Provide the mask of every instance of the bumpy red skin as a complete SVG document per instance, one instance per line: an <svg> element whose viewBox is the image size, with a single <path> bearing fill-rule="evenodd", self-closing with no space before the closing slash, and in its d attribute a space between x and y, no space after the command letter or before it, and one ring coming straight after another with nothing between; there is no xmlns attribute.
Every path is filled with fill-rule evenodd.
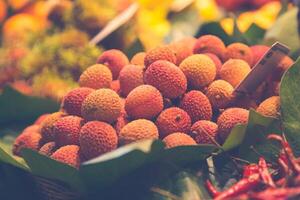
<svg viewBox="0 0 300 200"><path fill-rule="evenodd" d="M113 150L117 148L118 142L118 138L116 132L112 126L106 123L98 121L90 121L83 126L80 131L80 144L82 153L86 159L91 159L96 157L102 154Z"/></svg>
<svg viewBox="0 0 300 200"><path fill-rule="evenodd" d="M230 109L226 109L219 117L217 121L218 126L219 130L218 133L222 143L223 142L224 142L230 133L231 129L238 124L245 124L248 122L249 112L250 111L240 108L228 108Z"/></svg>
<svg viewBox="0 0 300 200"><path fill-rule="evenodd" d="M196 42L193 50L194 54L199 54L210 53L214 54L223 61L225 60L225 55L226 49L225 45L221 39L216 36L212 35L206 35L199 37Z"/></svg>
<svg viewBox="0 0 300 200"><path fill-rule="evenodd" d="M111 70L113 77L114 80L117 79L121 70L125 65L129 64L129 61L126 55L119 50L115 49L110 49L112 50L108 50L102 53L102 55L98 58L97 63L103 64L105 65Z"/></svg>
<svg viewBox="0 0 300 200"><path fill-rule="evenodd" d="M159 131L160 137L161 138L163 138L172 133L177 132L189 133L191 126L191 121L190 117L185 111L181 109L176 107L172 107L172 108L165 109L158 117L155 123Z"/></svg>
<svg viewBox="0 0 300 200"><path fill-rule="evenodd" d="M215 144L213 143L215 142L210 139L213 138L217 141L217 135L218 125L213 122L205 120L199 120L192 125L190 134L195 140L198 144Z"/></svg>
<svg viewBox="0 0 300 200"><path fill-rule="evenodd" d="M34 123L34 125L39 125L49 116L51 115L47 113L48 114L44 114L38 117Z"/></svg>
<svg viewBox="0 0 300 200"><path fill-rule="evenodd" d="M55 142L49 142L45 144L39 149L39 153L47 156L51 156L54 151L56 150L56 146Z"/></svg>
<svg viewBox="0 0 300 200"><path fill-rule="evenodd" d="M170 62L176 64L176 56L172 49L168 46L161 46L154 48L147 52L145 57L144 60L144 64L146 68L156 61L161 60L169 61Z"/></svg>
<svg viewBox="0 0 300 200"><path fill-rule="evenodd" d="M35 132L31 132L27 131L28 132L24 132L19 135L14 142L13 147L13 154L19 156L21 156L21 149L26 148L27 148L38 151L37 150L39 149L41 141L41 136L39 133Z"/></svg>
<svg viewBox="0 0 300 200"><path fill-rule="evenodd" d="M158 115L163 109L163 98L161 94L155 87L148 85L141 85L136 88L130 92L126 99L125 104L125 108L126 112L130 118L135 119L152 119Z"/></svg>
<svg viewBox="0 0 300 200"><path fill-rule="evenodd" d="M209 53L205 53L205 55L209 56L213 61L215 64L217 71L217 76L218 78L218 73L220 70L222 66L222 63L220 59L219 60L219 56L218 58L215 54Z"/></svg>
<svg viewBox="0 0 300 200"><path fill-rule="evenodd" d="M183 99L181 100L180 107L181 108L187 112L190 116L193 123L199 120L210 120L212 117L212 107L208 99L202 92L194 90L192 90L184 95Z"/></svg>
<svg viewBox="0 0 300 200"><path fill-rule="evenodd" d="M80 147L76 145L66 145L68 146L64 146L55 151L51 156L51 158L60 162L62 162L74 167L78 169L80 165L81 160L80 157Z"/></svg>
<svg viewBox="0 0 300 200"><path fill-rule="evenodd" d="M158 60L151 64L147 69L144 74L144 82L157 88L162 94L165 98L176 98L183 94L186 91L187 87L187 81L186 77L182 71L174 64L170 62L161 60Z"/></svg>
<svg viewBox="0 0 300 200"><path fill-rule="evenodd" d="M81 115L81 109L82 103L87 96L92 92L95 90L90 88L84 87L80 87L75 89L74 89L66 94L63 99L62 106L63 109L70 115L82 116Z"/></svg>
<svg viewBox="0 0 300 200"><path fill-rule="evenodd" d="M79 135L80 129L84 122L84 121L81 117L75 116L67 116L58 120L54 125L55 141L58 146L73 145L78 145L79 143Z"/></svg>
<svg viewBox="0 0 300 200"><path fill-rule="evenodd" d="M253 56L253 65L250 67L253 67L262 57L270 48L268 46L262 45L253 45L255 46L251 46L250 48L252 52Z"/></svg>

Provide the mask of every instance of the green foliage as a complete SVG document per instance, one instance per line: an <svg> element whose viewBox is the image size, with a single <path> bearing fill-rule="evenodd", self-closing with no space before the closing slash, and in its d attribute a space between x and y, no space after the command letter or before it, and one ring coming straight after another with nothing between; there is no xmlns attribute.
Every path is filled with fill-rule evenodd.
<svg viewBox="0 0 300 200"><path fill-rule="evenodd" d="M46 113L50 113L56 111L59 107L58 103L48 99L24 95L18 92L10 87L5 87L0 97L0 127L7 127L8 124L13 123L21 122L22 123L31 122L35 119L42 114Z"/></svg>
<svg viewBox="0 0 300 200"><path fill-rule="evenodd" d="M268 29L266 33L264 39L266 44L270 45L277 41L278 41L290 47L292 53L300 48L300 42L298 30L298 20L297 18L298 8L293 8L280 16L269 30Z"/></svg>
<svg viewBox="0 0 300 200"><path fill-rule="evenodd" d="M101 52L99 48L92 46L88 45L88 36L84 33L75 29L67 29L60 33L51 34L50 36L45 35L36 40L32 45L30 52L24 58L21 62L21 70L23 75L27 78L40 73L45 68L52 69L50 70L55 71L59 74L62 74L62 78L67 75L73 77L76 82L81 72L88 67L94 63Z"/></svg>
<svg viewBox="0 0 300 200"><path fill-rule="evenodd" d="M284 132L288 140L291 144L296 155L299 156L300 154L300 136L299 138L300 130L300 94L299 89L300 81L299 76L300 78L300 58L295 63L285 74L282 80L280 91L281 103Z"/></svg>

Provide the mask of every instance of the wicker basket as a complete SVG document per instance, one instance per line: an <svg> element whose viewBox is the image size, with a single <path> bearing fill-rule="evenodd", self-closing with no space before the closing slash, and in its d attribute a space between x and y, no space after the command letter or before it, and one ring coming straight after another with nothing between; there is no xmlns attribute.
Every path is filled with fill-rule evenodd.
<svg viewBox="0 0 300 200"><path fill-rule="evenodd" d="M61 183L57 181L52 180L36 176L33 178L35 179L37 192L39 199L48 200L77 200L82 199L78 193L65 184Z"/></svg>

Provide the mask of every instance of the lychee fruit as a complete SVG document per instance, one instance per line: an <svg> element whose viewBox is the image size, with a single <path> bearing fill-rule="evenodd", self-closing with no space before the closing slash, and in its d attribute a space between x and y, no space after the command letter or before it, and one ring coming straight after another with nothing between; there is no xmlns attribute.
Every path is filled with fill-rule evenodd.
<svg viewBox="0 0 300 200"><path fill-rule="evenodd" d="M218 77L219 72L222 66L222 62L221 61L215 54L209 53L207 53L203 54L211 58L214 63L216 67L217 74L216 77Z"/></svg>
<svg viewBox="0 0 300 200"><path fill-rule="evenodd" d="M62 147L61 147L54 152L51 156L51 158L55 160L66 164L78 169L80 165L80 147L76 145L67 145Z"/></svg>
<svg viewBox="0 0 300 200"><path fill-rule="evenodd" d="M233 94L234 88L227 82L223 80L215 80L217 81L213 81L208 87L206 91L206 95L209 100L211 104L214 109L221 109L226 107L230 102L233 98Z"/></svg>
<svg viewBox="0 0 300 200"><path fill-rule="evenodd" d="M40 126L38 125L32 124L34 125L31 125L25 128L22 132L35 132L40 133Z"/></svg>
<svg viewBox="0 0 300 200"><path fill-rule="evenodd" d="M170 62L176 64L176 56L174 51L169 46L165 45L164 46L160 46L152 49L146 53L146 55L144 59L144 64L146 68L156 61L161 60L169 61Z"/></svg>
<svg viewBox="0 0 300 200"><path fill-rule="evenodd" d="M82 104L84 100L90 93L94 91L94 89L85 87L80 87L72 90L65 95L63 99L62 104L61 106L64 111L70 115L82 116L81 115L81 110Z"/></svg>
<svg viewBox="0 0 300 200"><path fill-rule="evenodd" d="M27 131L20 134L15 140L13 146L13 154L19 156L21 156L21 151L23 148L27 148L38 151L39 147L40 147L41 141L42 138L40 134L36 132L31 132Z"/></svg>
<svg viewBox="0 0 300 200"><path fill-rule="evenodd" d="M242 43L233 43L228 46L227 47L225 55L226 59L226 60L233 59L240 59L246 61L251 67L253 64L253 56L252 51L249 46L246 45Z"/></svg>
<svg viewBox="0 0 300 200"><path fill-rule="evenodd" d="M170 62L161 60L152 63L147 69L144 74L144 80L145 84L151 85L157 88L162 94L165 98L176 98L184 94L187 88L187 80L184 73L174 64Z"/></svg>
<svg viewBox="0 0 300 200"><path fill-rule="evenodd" d="M189 115L183 110L179 108L175 107L171 107L171 108L166 109L160 113L160 114L157 118L155 123L159 131L160 137L163 138L172 133L177 132L189 133L191 126L191 120Z"/></svg>
<svg viewBox="0 0 300 200"><path fill-rule="evenodd" d="M138 52L140 53L136 53L131 59L130 64L144 66L144 61L146 54L145 52Z"/></svg>
<svg viewBox="0 0 300 200"><path fill-rule="evenodd" d="M193 123L199 120L210 120L212 117L212 107L210 103L208 98L201 92L200 91L192 90L184 95L183 99L182 99L180 104L180 108L186 111L189 115L190 116Z"/></svg>
<svg viewBox="0 0 300 200"><path fill-rule="evenodd" d="M256 110L259 113L265 116L269 117L278 118L280 114L280 97L278 96L273 96L268 98L261 103L260 104Z"/></svg>
<svg viewBox="0 0 300 200"><path fill-rule="evenodd" d="M79 132L81 127L84 123L84 121L81 117L75 116L70 116L72 115L64 117L63 117L58 120L54 125L55 141L58 146L73 145L71 144L78 145L79 143Z"/></svg>
<svg viewBox="0 0 300 200"><path fill-rule="evenodd" d="M98 89L100 90L96 90L90 94L86 97L82 104L82 115L85 119L89 121L96 120L112 123L118 118L121 112L122 107L120 98L116 92L110 89Z"/></svg>
<svg viewBox="0 0 300 200"><path fill-rule="evenodd" d="M56 146L55 142L49 142L45 144L39 149L39 153L47 156L51 156L55 151L56 150Z"/></svg>
<svg viewBox="0 0 300 200"><path fill-rule="evenodd" d="M248 75L251 70L251 69L247 62L244 61L239 59L230 59L224 63L221 69L219 74L221 79L222 79L226 81L231 84L234 88Z"/></svg>
<svg viewBox="0 0 300 200"><path fill-rule="evenodd" d="M179 65L183 60L189 56L193 55L193 48L195 44L196 40L197 42L196 38L192 37L185 37L181 39L171 43L170 46L173 50L175 52L176 58L176 64Z"/></svg>
<svg viewBox="0 0 300 200"><path fill-rule="evenodd" d="M47 117L51 115L52 114L47 113L45 114L40 115L36 120L35 119L34 125L41 125L41 124Z"/></svg>
<svg viewBox="0 0 300 200"><path fill-rule="evenodd" d="M119 77L121 94L126 97L134 88L143 84L143 66L133 65L126 65L121 71Z"/></svg>
<svg viewBox="0 0 300 200"><path fill-rule="evenodd" d="M84 126L83 125L80 131L80 143L81 151L83 155L86 159L91 159L110 151L111 151L117 148L118 142L118 138L115 129L110 125L104 122L96 121L89 121L91 122L87 122Z"/></svg>
<svg viewBox="0 0 300 200"><path fill-rule="evenodd" d="M118 80L114 80L111 82L110 89L111 89L117 93L118 94L120 94L120 81Z"/></svg>
<svg viewBox="0 0 300 200"><path fill-rule="evenodd" d="M252 52L253 56L253 66L259 62L260 60L264 55L270 48L268 46L262 45L253 45L255 46L251 46L250 48Z"/></svg>
<svg viewBox="0 0 300 200"><path fill-rule="evenodd" d="M288 56L286 56L280 60L276 67L273 71L271 76L273 81L280 81L282 77L286 70L287 71L294 63L294 61Z"/></svg>
<svg viewBox="0 0 300 200"><path fill-rule="evenodd" d="M163 98L161 94L155 87L148 85L141 85L132 90L128 95L126 99L125 105L125 109L128 116L134 119L144 118L147 119L151 119L158 115L163 109Z"/></svg>
<svg viewBox="0 0 300 200"><path fill-rule="evenodd" d="M190 134L198 144L215 144L215 141L217 141L217 139L218 125L215 123L211 121L205 120L199 120L192 125L191 129ZM213 140L211 139L212 137L213 139Z"/></svg>
<svg viewBox="0 0 300 200"><path fill-rule="evenodd" d="M193 49L194 54L198 54L209 53L215 54L217 56L222 60L226 59L225 58L225 55L226 49L225 45L222 40L218 37L213 35L204 35L200 37L199 37L196 42Z"/></svg>
<svg viewBox="0 0 300 200"><path fill-rule="evenodd" d="M203 54L197 54L195 55L189 56L189 57L182 61L179 67L183 72L185 75L188 81L189 86L192 88L196 89L200 89L206 86L212 82L215 79L217 71L216 72L216 67L212 59L209 57Z"/></svg>
<svg viewBox="0 0 300 200"><path fill-rule="evenodd" d="M131 122L124 126L119 134L119 138L120 144L127 144L141 140L150 139L158 139L159 137L159 133L157 128L155 124L151 121L144 119L139 119L137 120L131 121Z"/></svg>
<svg viewBox="0 0 300 200"><path fill-rule="evenodd" d="M87 87L95 89L105 88L109 88L111 84L112 80L112 75L110 70L109 69L109 68L104 65L100 64L96 64L87 68L81 75L79 79L79 85L82 87Z"/></svg>
<svg viewBox="0 0 300 200"><path fill-rule="evenodd" d="M179 132L175 132L175 133L170 134L163 139L163 141L165 144L166 148L171 148L179 146L181 146L195 145L197 144L195 140L190 136L184 133Z"/></svg>
<svg viewBox="0 0 300 200"><path fill-rule="evenodd" d="M119 50L115 49L110 49L112 50L108 50L102 53L100 57L98 58L97 63L103 64L109 68L112 74L114 80L118 78L119 74L119 73L125 65L129 64L129 61L127 57L124 53ZM97 87L96 89L98 89Z"/></svg>
<svg viewBox="0 0 300 200"><path fill-rule="evenodd" d="M233 128L238 124L245 124L248 122L249 112L248 110L240 108L228 108L219 116L217 120L218 130L218 135L222 143L224 142L230 133L232 129Z"/></svg>
<svg viewBox="0 0 300 200"><path fill-rule="evenodd" d="M45 143L56 140L55 139L54 126L54 125L58 120L66 115L65 113L61 112L55 112L50 115L42 122L40 132L41 133L43 142Z"/></svg>

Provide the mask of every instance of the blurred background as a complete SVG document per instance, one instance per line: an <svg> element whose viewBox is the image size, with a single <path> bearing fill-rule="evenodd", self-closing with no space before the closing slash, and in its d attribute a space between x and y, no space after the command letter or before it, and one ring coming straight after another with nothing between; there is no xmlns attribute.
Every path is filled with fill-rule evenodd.
<svg viewBox="0 0 300 200"><path fill-rule="evenodd" d="M64 93L76 86L79 75L86 68L96 62L97 58L104 50L113 48L120 49L126 52L129 59L136 52L145 51L163 43L179 40L187 36L197 37L202 34L213 34L218 35L226 42L242 40L248 44L265 43L266 39L266 31L272 29L279 16L293 8L292 4L287 1L271 0L166 0L95 0L91 1L81 0L0 0L0 90L9 85L23 94L50 98L56 101L60 100ZM100 32L112 25L116 25L99 39L94 37ZM116 17L122 14L121 18Z"/></svg>

